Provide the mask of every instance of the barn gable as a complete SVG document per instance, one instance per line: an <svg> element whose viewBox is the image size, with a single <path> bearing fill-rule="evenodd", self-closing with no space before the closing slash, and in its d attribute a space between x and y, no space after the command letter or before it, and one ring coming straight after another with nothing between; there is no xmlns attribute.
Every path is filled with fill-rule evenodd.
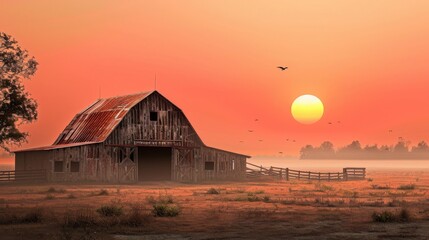
<svg viewBox="0 0 429 240"><path fill-rule="evenodd" d="M200 138L183 112L166 98L156 91L155 91L138 103L133 107L129 111L126 115L106 140L104 144L111 145L128 145L137 143L140 145L145 145L180 146L205 146L203 142Z"/></svg>

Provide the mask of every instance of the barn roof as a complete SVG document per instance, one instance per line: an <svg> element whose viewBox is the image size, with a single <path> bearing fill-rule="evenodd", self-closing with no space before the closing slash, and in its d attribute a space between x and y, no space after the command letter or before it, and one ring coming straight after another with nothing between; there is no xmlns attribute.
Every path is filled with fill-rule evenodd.
<svg viewBox="0 0 429 240"><path fill-rule="evenodd" d="M150 95L153 91L149 92L145 92L122 96L100 99L84 110L76 115L66 128L62 132L54 143L54 145L61 145L73 143L92 142L102 142L106 139L125 116L131 108Z"/></svg>
<svg viewBox="0 0 429 240"><path fill-rule="evenodd" d="M151 91L147 92L144 92L122 96L111 97L103 99L99 99L81 112L76 115L59 136L56 140L53 145L49 146L14 151L15 153L22 152L51 150L99 143L104 142L126 115L133 107L153 93L155 92L159 94L157 91ZM249 158L249 156L228 151L210 147L204 144L204 143L197 134L197 136L203 146L212 149L244 156ZM190 122L187 122L195 132ZM167 99L165 100L176 106Z"/></svg>

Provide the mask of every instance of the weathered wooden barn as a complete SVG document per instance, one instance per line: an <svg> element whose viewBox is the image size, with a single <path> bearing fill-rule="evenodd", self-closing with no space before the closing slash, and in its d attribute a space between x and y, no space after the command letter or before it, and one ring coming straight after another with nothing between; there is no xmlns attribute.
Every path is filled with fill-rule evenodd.
<svg viewBox="0 0 429 240"><path fill-rule="evenodd" d="M244 179L246 172L246 160L248 156L206 146L181 110L157 91L100 99L76 115L70 123L51 146L15 151L15 165L17 170L46 169L50 181L83 181L128 182L168 180L177 181L190 181L194 182L208 180L233 179Z"/></svg>

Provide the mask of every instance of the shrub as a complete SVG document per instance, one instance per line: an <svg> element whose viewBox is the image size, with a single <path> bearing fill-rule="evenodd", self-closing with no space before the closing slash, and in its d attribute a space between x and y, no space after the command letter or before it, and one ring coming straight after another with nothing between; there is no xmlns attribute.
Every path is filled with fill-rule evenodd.
<svg viewBox="0 0 429 240"><path fill-rule="evenodd" d="M390 222L406 222L410 221L410 213L407 208L402 208L400 212L399 213L395 213L388 211L384 211L380 213L376 212L373 213L372 218L374 222L381 222L385 223Z"/></svg>
<svg viewBox="0 0 429 240"><path fill-rule="evenodd" d="M42 222L43 217L43 213L41 209L39 208L36 208L32 209L28 209L27 212L21 215L17 215L16 213L8 214L9 213L4 213L0 215L0 224L21 224L38 223Z"/></svg>
<svg viewBox="0 0 429 240"><path fill-rule="evenodd" d="M258 190L253 193L257 194L261 194L266 193L262 190Z"/></svg>
<svg viewBox="0 0 429 240"><path fill-rule="evenodd" d="M373 178L368 178L367 180L368 182L372 182L373 180Z"/></svg>
<svg viewBox="0 0 429 240"><path fill-rule="evenodd" d="M104 196L109 195L109 192L105 189L100 189L100 192L97 194L100 196Z"/></svg>
<svg viewBox="0 0 429 240"><path fill-rule="evenodd" d="M142 213L142 211L140 207L134 206L135 207L132 207L130 213L125 216L124 217L121 221L122 224L125 225L132 227L138 227L142 225L147 222L148 222L148 215Z"/></svg>
<svg viewBox="0 0 429 240"><path fill-rule="evenodd" d="M150 204L154 205L155 204L170 204L174 203L174 199L172 195L167 195L168 194L164 195L159 195L158 198L152 197L154 196L148 196L146 197L146 201Z"/></svg>
<svg viewBox="0 0 429 240"><path fill-rule="evenodd" d="M390 189L390 186L386 185L382 186L375 184L373 184L371 185L372 189L377 189L381 190L386 189Z"/></svg>
<svg viewBox="0 0 429 240"><path fill-rule="evenodd" d="M270 197L268 196L264 196L262 200L264 201L262 202L270 202Z"/></svg>
<svg viewBox="0 0 429 240"><path fill-rule="evenodd" d="M207 190L207 194L220 194L220 191L214 188L211 188Z"/></svg>
<svg viewBox="0 0 429 240"><path fill-rule="evenodd" d="M250 202L254 202L261 201L261 198L257 196L253 196L255 195L251 196L248 196L248 201Z"/></svg>
<svg viewBox="0 0 429 240"><path fill-rule="evenodd" d="M384 211L380 213L376 212L375 211L372 215L372 218L374 222L384 222L382 223L390 222L394 222L396 219L395 214L389 211Z"/></svg>
<svg viewBox="0 0 429 240"><path fill-rule="evenodd" d="M413 190L417 187L416 186L415 184L408 184L404 185L400 185L397 189L402 190Z"/></svg>
<svg viewBox="0 0 429 240"><path fill-rule="evenodd" d="M323 192L328 191L332 191L335 189L331 186L330 186L318 183L318 184L315 185L315 188L320 191Z"/></svg>
<svg viewBox="0 0 429 240"><path fill-rule="evenodd" d="M111 217L114 216L120 216L123 214L123 210L122 207L115 205L106 205L101 207L96 210L101 216Z"/></svg>
<svg viewBox="0 0 429 240"><path fill-rule="evenodd" d="M411 217L411 215L409 211L407 210L409 209L403 208L402 208L399 214L399 220L403 222L407 222L410 221Z"/></svg>
<svg viewBox="0 0 429 240"><path fill-rule="evenodd" d="M179 215L180 211L180 209L175 205L159 204L155 204L154 203L152 213L153 211L154 216L161 217L174 217Z"/></svg>
<svg viewBox="0 0 429 240"><path fill-rule="evenodd" d="M43 217L42 210L38 208L34 209L31 209L30 211L23 215L21 219L20 218L20 223L37 223L41 222Z"/></svg>
<svg viewBox="0 0 429 240"><path fill-rule="evenodd" d="M46 191L49 193L64 193L67 191L64 189L57 189L53 187L51 187Z"/></svg>
<svg viewBox="0 0 429 240"><path fill-rule="evenodd" d="M96 218L93 213L94 212L87 210L83 210L85 211L69 212L67 213L64 218L64 223L63 225L67 227L78 228L94 226L97 224Z"/></svg>
<svg viewBox="0 0 429 240"><path fill-rule="evenodd" d="M47 200L51 200L55 199L55 196L51 194L47 194L45 198Z"/></svg>

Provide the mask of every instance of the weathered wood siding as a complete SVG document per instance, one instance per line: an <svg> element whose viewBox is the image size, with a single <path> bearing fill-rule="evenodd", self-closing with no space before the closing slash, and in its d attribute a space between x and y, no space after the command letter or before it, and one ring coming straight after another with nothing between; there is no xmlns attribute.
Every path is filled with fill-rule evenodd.
<svg viewBox="0 0 429 240"><path fill-rule="evenodd" d="M200 161L196 161L197 175L197 180L220 180L241 179L245 178L246 161L246 157L241 155L236 154L208 147L202 147L196 151L195 155L200 157ZM205 162L214 162L214 170L205 170Z"/></svg>
<svg viewBox="0 0 429 240"><path fill-rule="evenodd" d="M179 146L201 146L202 142L181 110L158 93L154 93L139 103L130 110L121 122L106 140L105 143L115 145L132 145L136 143L140 145L155 146L166 146L170 145ZM157 121L150 121L150 112L157 112L158 116Z"/></svg>

